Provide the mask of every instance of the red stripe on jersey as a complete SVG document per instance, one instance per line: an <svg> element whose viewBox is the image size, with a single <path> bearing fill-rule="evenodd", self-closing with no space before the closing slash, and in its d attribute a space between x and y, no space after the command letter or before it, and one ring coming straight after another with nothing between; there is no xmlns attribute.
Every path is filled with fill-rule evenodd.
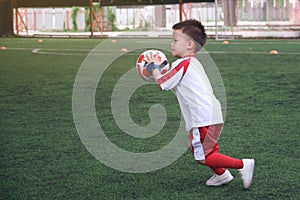
<svg viewBox="0 0 300 200"><path fill-rule="evenodd" d="M169 72L164 75L165 76L160 77L157 81L158 84L160 85L165 82L172 78L175 74L183 68L184 68L184 69L181 79L182 79L185 74L190 63L190 58L188 59L186 59L181 62Z"/></svg>

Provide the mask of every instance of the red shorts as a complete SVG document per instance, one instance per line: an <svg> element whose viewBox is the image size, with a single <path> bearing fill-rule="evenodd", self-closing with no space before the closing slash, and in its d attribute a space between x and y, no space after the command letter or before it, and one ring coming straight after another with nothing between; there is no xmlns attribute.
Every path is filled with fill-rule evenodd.
<svg viewBox="0 0 300 200"><path fill-rule="evenodd" d="M195 158L195 160L205 160L205 157L212 153L217 153L219 148L218 145L217 140L221 132L223 124L215 124L217 125L212 125L203 127L193 128L189 133L189 137L190 149L193 153Z"/></svg>

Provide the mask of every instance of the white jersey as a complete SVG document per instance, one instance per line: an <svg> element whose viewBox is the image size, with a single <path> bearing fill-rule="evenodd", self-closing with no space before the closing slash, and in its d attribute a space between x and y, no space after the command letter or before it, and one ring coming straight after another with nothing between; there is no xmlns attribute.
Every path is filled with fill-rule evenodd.
<svg viewBox="0 0 300 200"><path fill-rule="evenodd" d="M158 78L157 82L162 90L170 90L174 91L177 97L183 117L184 117L186 129L188 131L194 128L223 123L223 119L220 102L216 98L209 80L203 67L201 63L195 58L195 57L191 56L178 59L172 65L171 69L165 74Z"/></svg>

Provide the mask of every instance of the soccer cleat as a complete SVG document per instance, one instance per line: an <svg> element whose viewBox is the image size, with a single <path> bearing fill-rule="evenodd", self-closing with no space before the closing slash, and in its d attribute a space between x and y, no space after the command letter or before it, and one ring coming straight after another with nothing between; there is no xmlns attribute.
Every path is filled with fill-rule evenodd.
<svg viewBox="0 0 300 200"><path fill-rule="evenodd" d="M210 179L206 181L206 185L209 186L218 186L223 185L229 182L233 179L233 177L229 171L227 170L223 173L225 174L220 175L214 174Z"/></svg>
<svg viewBox="0 0 300 200"><path fill-rule="evenodd" d="M242 160L244 165L244 167L243 168L238 170L240 174L241 178L243 181L243 186L246 190L247 189L250 187L252 180L254 168L255 163L254 159L244 159Z"/></svg>

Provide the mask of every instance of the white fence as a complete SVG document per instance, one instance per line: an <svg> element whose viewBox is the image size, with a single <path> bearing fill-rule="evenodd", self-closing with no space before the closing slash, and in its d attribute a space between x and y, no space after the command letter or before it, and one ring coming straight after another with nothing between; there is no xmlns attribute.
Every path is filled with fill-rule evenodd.
<svg viewBox="0 0 300 200"><path fill-rule="evenodd" d="M236 12L236 21L235 28L246 26L251 29L267 25L277 26L279 27L283 25L287 26L296 27L296 28L300 26L300 6L299 0L237 0L236 8L234 8ZM68 31L73 30L72 13L73 8L21 8L17 10L20 14L19 20L19 25L13 27L18 27L18 31L22 32L27 31L35 32L38 31ZM155 15L155 6L140 6L138 7L114 7L113 10L116 16L115 25L120 29L130 29L149 28L146 30L152 30L156 28ZM221 26L224 22L224 0L218 0L217 8L215 3L202 3L184 4L184 18L191 18L200 20L206 26L213 27L217 23ZM165 5L166 15L166 28L170 28L175 23L179 21L179 5ZM86 13L85 8L80 8L76 18L76 23L79 31L87 31L87 22L86 21L89 16ZM108 18L104 15L104 19Z"/></svg>

